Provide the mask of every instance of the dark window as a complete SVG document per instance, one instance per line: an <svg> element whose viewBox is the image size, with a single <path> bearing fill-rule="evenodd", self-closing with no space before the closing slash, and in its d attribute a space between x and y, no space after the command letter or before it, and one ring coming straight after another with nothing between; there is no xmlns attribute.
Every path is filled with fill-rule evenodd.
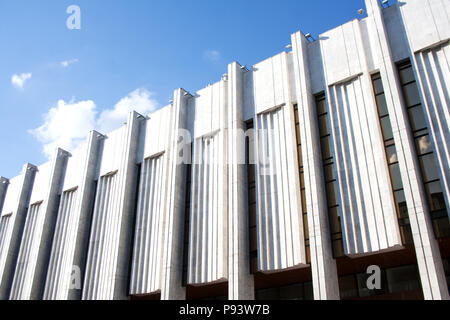
<svg viewBox="0 0 450 320"><path fill-rule="evenodd" d="M301 139L300 130L300 126L298 114L299 110L297 105L294 105L294 111L296 122L295 124L297 140L297 148L300 177L301 192L302 210L303 218L305 247L307 263L311 263L310 254L310 244L309 237L308 220L307 211L306 194L304 174L303 158L302 151Z"/></svg>
<svg viewBox="0 0 450 320"><path fill-rule="evenodd" d="M386 269L381 269L381 289L368 289L367 282L368 278L372 275L366 273L362 273L347 275L339 278L339 282L340 296L342 300L365 298L380 295L414 291L420 291L421 289L418 271L416 264Z"/></svg>
<svg viewBox="0 0 450 320"><path fill-rule="evenodd" d="M191 196L191 190L192 168L192 164L187 164L186 167L186 185L185 206L185 210L184 233L183 257L183 266L182 283L184 287L187 285L187 280L188 258L189 239L190 223L190 218ZM192 144L191 146L191 156L192 154Z"/></svg>
<svg viewBox="0 0 450 320"><path fill-rule="evenodd" d="M404 196L403 187L398 159L398 154L393 137L393 133L389 114L387 107L383 84L380 74L379 73L372 75L373 86L376 99L376 102L385 145L386 156L390 174L392 186L396 202L397 214L400 232L403 244L412 244L412 234L408 217L408 213L406 201Z"/></svg>
<svg viewBox="0 0 450 320"><path fill-rule="evenodd" d="M279 287L269 288L270 289L255 290L255 300L314 300L313 295L312 282L308 282L306 283L301 283Z"/></svg>
<svg viewBox="0 0 450 320"><path fill-rule="evenodd" d="M339 278L340 297L342 300L355 298L359 297L358 292L357 278L353 275L349 275L351 276L347 276Z"/></svg>
<svg viewBox="0 0 450 320"><path fill-rule="evenodd" d="M409 265L407 266L387 269L386 272L389 293L412 291L420 290L419 274L416 265Z"/></svg>
<svg viewBox="0 0 450 320"><path fill-rule="evenodd" d="M329 220L333 251L334 258L343 257L344 255L342 236L342 231L340 222L338 198L338 184L334 169L334 158L332 152L333 148L332 143L331 131L329 127L329 116L327 111L325 94L321 93L315 97L318 118L319 128L324 174L324 180L326 187L328 211Z"/></svg>
<svg viewBox="0 0 450 320"><path fill-rule="evenodd" d="M251 144L253 143L247 136L246 141L246 160L247 168L248 190L248 210L249 218L248 216L249 229L250 271L253 274L258 271L258 264L257 260L258 256L257 245L257 233L256 210L256 190L255 169L255 165L250 163L250 159L254 159L253 154L253 147ZM254 128L253 120L251 120L246 123L246 131Z"/></svg>
<svg viewBox="0 0 450 320"><path fill-rule="evenodd" d="M418 156L428 204L436 238L440 239L450 237L450 223L448 217L446 205L440 183L439 171L429 133L423 106L422 106L418 89L410 60L398 65L398 70L402 86L404 99L408 112L410 125L415 139L416 151Z"/></svg>

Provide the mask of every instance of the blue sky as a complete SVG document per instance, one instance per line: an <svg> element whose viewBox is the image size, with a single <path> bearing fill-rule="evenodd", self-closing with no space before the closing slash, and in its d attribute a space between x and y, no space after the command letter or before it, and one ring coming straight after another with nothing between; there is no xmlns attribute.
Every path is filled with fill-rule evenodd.
<svg viewBox="0 0 450 320"><path fill-rule="evenodd" d="M11 178L19 174L24 163L39 165L46 162L55 145L73 149L91 129L108 130L119 126L132 103L138 111L147 112L166 105L172 97L174 89L181 87L193 92L219 80L222 74L227 73L227 64L235 60L244 65L251 65L281 52L290 41L290 34L298 30L316 35L358 17L357 10L364 7L364 0L317 0L313 1L293 0L262 1L152 0L43 0L39 1L19 0L0 0L0 106L0 175ZM81 30L70 30L66 27L67 7L74 4L81 8Z"/></svg>

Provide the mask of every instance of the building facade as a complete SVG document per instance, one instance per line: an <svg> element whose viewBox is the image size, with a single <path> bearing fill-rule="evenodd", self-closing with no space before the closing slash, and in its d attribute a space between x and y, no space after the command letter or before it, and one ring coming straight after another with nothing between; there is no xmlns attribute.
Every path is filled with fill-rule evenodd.
<svg viewBox="0 0 450 320"><path fill-rule="evenodd" d="M90 300L133 299L189 300L194 299L313 299L317 300L360 299L449 299L450 265L450 133L449 88L450 82L450 3L445 0L406 0L385 7L377 0L365 0L368 17L354 20L314 38L301 32L294 33L288 50L248 68L233 61L220 81L192 94L182 89L175 90L173 99L169 105L147 116L131 112L124 126L110 133L91 132L85 143L75 151L56 150L53 160L39 167L27 164L18 178L0 180L0 299ZM380 269L381 288L369 291L366 284L370 265Z"/></svg>

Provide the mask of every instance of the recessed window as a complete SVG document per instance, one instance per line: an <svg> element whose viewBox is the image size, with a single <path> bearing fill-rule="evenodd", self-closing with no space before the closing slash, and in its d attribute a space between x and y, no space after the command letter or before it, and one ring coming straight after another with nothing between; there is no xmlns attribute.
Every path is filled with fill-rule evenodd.
<svg viewBox="0 0 450 320"><path fill-rule="evenodd" d="M418 273L416 265L409 265L409 266L387 269L386 271L386 275L388 283L389 291L391 293L401 292L412 291L420 290L420 286Z"/></svg>
<svg viewBox="0 0 450 320"><path fill-rule="evenodd" d="M428 155L424 155L419 158L423 174L423 178L425 183L439 179L439 177L435 159L434 154L426 154Z"/></svg>
<svg viewBox="0 0 450 320"><path fill-rule="evenodd" d="M346 299L357 298L358 296L358 288L356 279L354 275L349 275L351 276L347 276L339 278L339 282L340 298L342 299Z"/></svg>
<svg viewBox="0 0 450 320"><path fill-rule="evenodd" d="M429 153L433 151L431 141L429 135L424 135L426 136L419 137L415 139L418 155L421 155Z"/></svg>
<svg viewBox="0 0 450 320"><path fill-rule="evenodd" d="M387 103L386 102L385 95L383 94L379 94L381 95L376 96L377 105L379 106L379 115L380 117L384 117L384 116L388 115Z"/></svg>
<svg viewBox="0 0 450 320"><path fill-rule="evenodd" d="M390 145L392 146L386 147L386 150L388 161L389 164L393 164L398 162L398 156L397 151L395 145Z"/></svg>
<svg viewBox="0 0 450 320"><path fill-rule="evenodd" d="M421 105L420 105L413 107L408 110L410 116L410 120L413 131L417 131L420 130L427 128L427 126L424 115L423 109Z"/></svg>
<svg viewBox="0 0 450 320"><path fill-rule="evenodd" d="M390 169L392 177L393 186L394 190L402 189L403 187L399 165L398 163L397 163L390 166Z"/></svg>
<svg viewBox="0 0 450 320"><path fill-rule="evenodd" d="M389 117L385 117L385 118L380 119L381 125L383 132L383 136L385 141L388 140L393 139L393 132Z"/></svg>
<svg viewBox="0 0 450 320"><path fill-rule="evenodd" d="M400 79L403 84L415 81L415 79L412 68L408 67L404 69L402 69L399 71Z"/></svg>
<svg viewBox="0 0 450 320"><path fill-rule="evenodd" d="M426 187L427 194L429 195L430 211L445 210L446 206L443 192L440 184L438 181L426 184Z"/></svg>
<svg viewBox="0 0 450 320"><path fill-rule="evenodd" d="M405 97L405 100L407 107L411 107L415 105L421 104L421 102L419 94L416 83L409 83L411 84L404 85L403 89Z"/></svg>

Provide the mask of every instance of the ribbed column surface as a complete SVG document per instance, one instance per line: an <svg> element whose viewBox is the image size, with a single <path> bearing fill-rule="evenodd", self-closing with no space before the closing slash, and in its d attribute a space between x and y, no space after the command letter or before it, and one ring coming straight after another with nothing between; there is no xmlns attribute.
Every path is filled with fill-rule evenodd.
<svg viewBox="0 0 450 320"><path fill-rule="evenodd" d="M165 155L156 157L145 160L142 168L141 175L137 207L135 238L133 250L132 268L130 290L130 295L136 295L149 294L161 290L161 271L163 255L163 235L165 219L165 206L166 180Z"/></svg>
<svg viewBox="0 0 450 320"><path fill-rule="evenodd" d="M6 250L6 243L7 235L9 231L9 226L11 218L10 214L9 216L2 216L0 219L0 257L2 257L4 256L4 252L2 251Z"/></svg>
<svg viewBox="0 0 450 320"><path fill-rule="evenodd" d="M257 124L256 128L257 140L257 155L258 159L256 180L257 188L257 231L258 253L258 270L267 272L289 268L305 262L304 235L300 199L296 198L297 191L291 185L293 172L285 155L290 154L289 142L291 133L288 129L284 108L279 108L273 111L257 115Z"/></svg>
<svg viewBox="0 0 450 320"><path fill-rule="evenodd" d="M227 225L226 208L224 208L224 192L223 187L224 183L223 160L223 147L221 147L222 133L218 132L215 136L200 138L195 141L195 152L192 179L191 217L190 222L188 280L188 284L201 284L213 282L226 278L226 262L225 258L227 245L226 240Z"/></svg>
<svg viewBox="0 0 450 320"><path fill-rule="evenodd" d="M75 245L75 240L77 236L77 230L78 218L75 213L78 193L76 189L64 192L61 198L51 254L49 264L46 283L44 293L44 300L62 300L67 299L67 295L70 285L73 268L73 252Z"/></svg>
<svg viewBox="0 0 450 320"><path fill-rule="evenodd" d="M10 298L12 300L19 300L28 299L31 289L34 266L30 264L37 259L32 258L37 254L40 236L37 233L42 231L42 225L43 221L39 215L43 203L37 203L30 206L27 215L20 249L16 266L16 269L11 289Z"/></svg>
<svg viewBox="0 0 450 320"><path fill-rule="evenodd" d="M450 133L448 125L450 122L450 97L448 91L450 87L450 42L446 43L432 49L416 53L416 60L421 78L422 89L424 90L425 110L431 125L430 131L433 136L439 168L442 175L442 183L448 207L450 206ZM420 141L426 144L425 138ZM427 144L422 147L427 150ZM450 216L450 209L448 213Z"/></svg>
<svg viewBox="0 0 450 320"><path fill-rule="evenodd" d="M119 200L117 194L120 187L118 181L118 173L113 173L100 178L96 196L90 240L83 291L83 300L90 300L113 299L113 288L112 288L117 260L117 254L115 253L119 240L120 216L117 208Z"/></svg>
<svg viewBox="0 0 450 320"><path fill-rule="evenodd" d="M335 174L338 178L335 193L339 199L341 214L341 221L345 252L349 255L368 253L386 249L402 244L399 232L395 207L386 159L383 140L380 127L377 121L377 112L371 95L364 92L364 77L358 77L350 81L330 87L330 100L328 104L334 144L336 163Z"/></svg>

